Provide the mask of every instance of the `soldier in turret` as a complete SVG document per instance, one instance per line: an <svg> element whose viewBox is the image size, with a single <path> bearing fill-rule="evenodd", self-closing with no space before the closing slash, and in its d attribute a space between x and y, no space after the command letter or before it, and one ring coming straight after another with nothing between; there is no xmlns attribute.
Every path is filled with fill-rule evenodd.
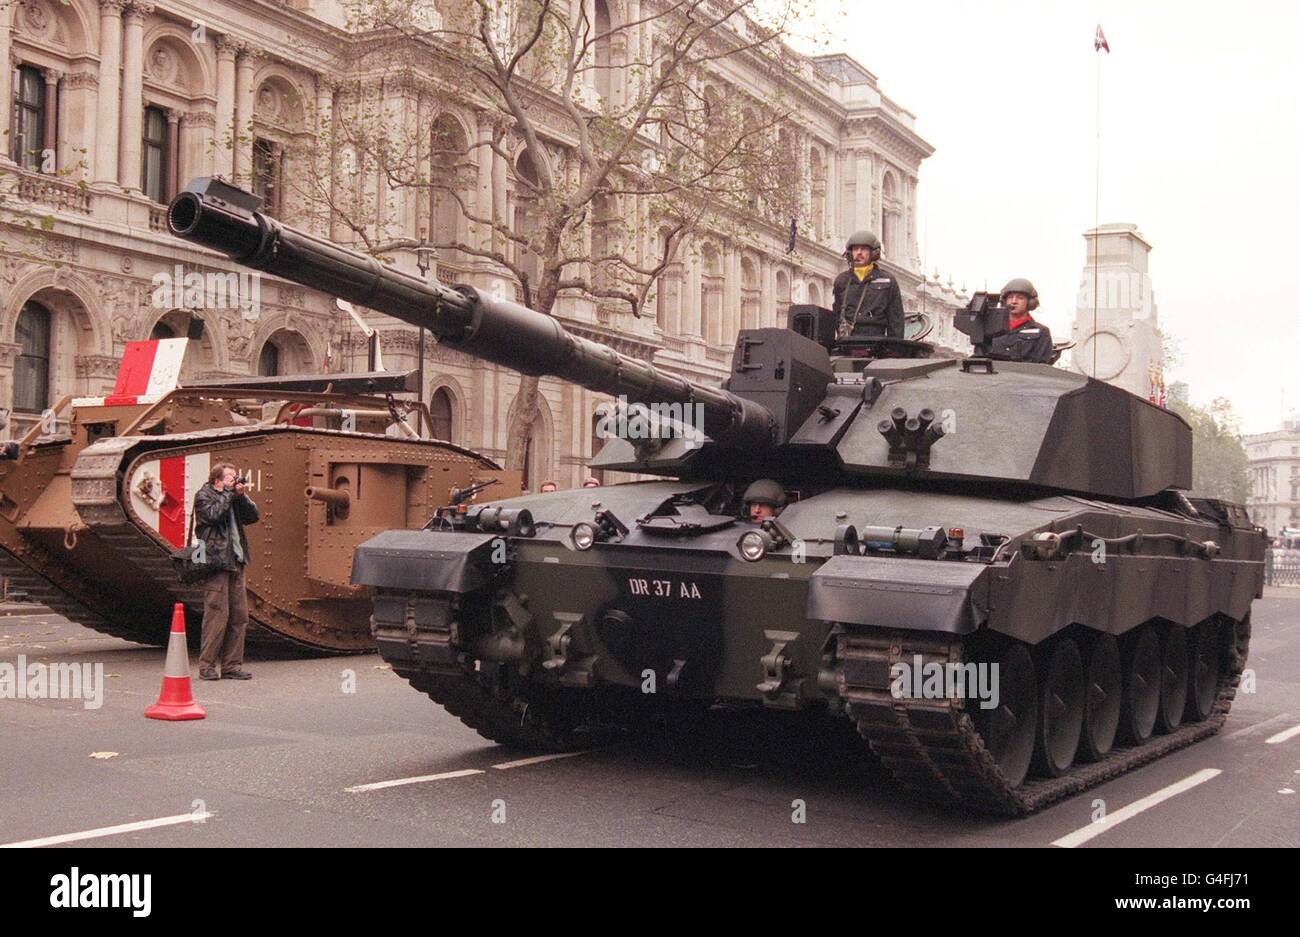
<svg viewBox="0 0 1300 937"><path fill-rule="evenodd" d="M1038 294L1032 283L1026 278L1015 278L1007 282L1001 293L1001 302L1008 308L1010 331L993 339L988 357L999 360L1029 362L1051 364L1055 358L1052 337L1048 328L1032 318L1031 314L1039 305Z"/></svg>
<svg viewBox="0 0 1300 937"><path fill-rule="evenodd" d="M851 266L837 277L833 285L833 305L839 337L877 337L904 338L905 316L900 289L896 280L876 265L881 253L881 242L873 232L863 230L854 233L848 240L845 255Z"/></svg>
<svg viewBox="0 0 1300 937"><path fill-rule="evenodd" d="M758 524L767 519L777 517L786 506L786 496L783 488L777 481L770 479L758 479L751 483L744 492L745 517L752 523Z"/></svg>

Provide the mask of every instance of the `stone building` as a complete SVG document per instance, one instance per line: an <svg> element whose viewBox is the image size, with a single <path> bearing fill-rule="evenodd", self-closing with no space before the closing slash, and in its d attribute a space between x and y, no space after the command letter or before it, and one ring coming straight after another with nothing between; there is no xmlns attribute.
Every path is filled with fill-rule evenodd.
<svg viewBox="0 0 1300 937"><path fill-rule="evenodd" d="M1141 397L1158 400L1163 390L1163 344L1148 268L1148 257L1151 247L1133 223L1105 224L1084 233L1087 245L1073 328L1072 369L1078 372L1113 383Z"/></svg>
<svg viewBox="0 0 1300 937"><path fill-rule="evenodd" d="M310 156L312 140L328 139L344 102L337 51L364 39L349 29L341 0L25 0L0 3L0 128L8 128L0 164L0 405L13 411L9 432L17 436L65 396L92 395L109 390L126 341L182 333L190 313L175 301L159 302L158 275L221 275L236 270L222 258L173 239L165 229L165 204L189 179L216 174L256 188L273 214L335 240L352 239L335 217L304 201L305 181L338 188L337 167L355 159L346 151ZM795 253L787 254L788 223L754 213L736 234L698 237L663 277L645 315L562 293L554 312L570 330L698 381L716 383L725 377L736 329L781 322L788 302L828 303L844 239L854 228L874 228L885 242L883 265L899 279L909 311L926 307L943 342L960 296L951 288L922 276L917 246L917 173L932 148L914 132L914 116L882 94L875 76L846 55L811 58L793 87L772 88L770 72L758 60L732 60L716 82L794 98L799 106L779 145L797 148L801 227ZM367 346L354 322L323 295L267 277L256 303L203 309L205 336L189 353L183 378L365 369ZM520 381L514 373L469 359L424 340L425 388L436 434L501 459ZM545 477L570 487L588 475L598 394L543 379L541 408L528 449L527 477L534 488ZM566 143L559 131L540 155L507 138L507 155L476 149L475 181L463 194L469 206L492 217L527 221L527 205L517 181L535 159L564 160ZM488 116L471 101L447 100L435 82L417 77L383 86L402 124L461 141L480 140L492 131ZM362 171L358 192L378 195L384 236L414 242L453 225L466 244L481 236L446 200L389 190ZM446 250L437 260L437 277L510 296L517 286L502 267ZM362 310L380 331L383 362L390 369L414 368L421 339L413 327ZM595 21L635 23L655 8L655 0L585 0ZM592 96L617 95L625 76L615 67L602 78L590 77ZM394 263L415 272L416 253L399 249ZM457 0L436 0L428 14L435 21ZM636 27L635 42L651 42L653 22ZM615 65L626 50L602 50Z"/></svg>
<svg viewBox="0 0 1300 937"><path fill-rule="evenodd" d="M1293 413L1277 430L1241 437L1247 456L1251 491L1247 503L1252 521L1261 526L1275 538L1284 527L1300 530L1300 418Z"/></svg>

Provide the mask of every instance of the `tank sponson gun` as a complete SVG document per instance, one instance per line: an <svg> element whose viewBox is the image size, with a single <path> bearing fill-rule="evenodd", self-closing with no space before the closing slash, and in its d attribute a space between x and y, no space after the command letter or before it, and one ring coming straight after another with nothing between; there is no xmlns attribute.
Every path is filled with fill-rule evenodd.
<svg viewBox="0 0 1300 937"><path fill-rule="evenodd" d="M470 355L533 376L552 376L598 392L627 398L631 403L701 405L704 432L720 445L756 449L778 445L778 421L767 407L719 388L694 383L569 332L556 319L513 302L487 297L468 285L448 287L391 268L372 257L282 224L260 210L260 198L212 177L193 180L168 206L168 226L173 235L225 254L235 262L384 313L414 325L430 329L440 343Z"/></svg>

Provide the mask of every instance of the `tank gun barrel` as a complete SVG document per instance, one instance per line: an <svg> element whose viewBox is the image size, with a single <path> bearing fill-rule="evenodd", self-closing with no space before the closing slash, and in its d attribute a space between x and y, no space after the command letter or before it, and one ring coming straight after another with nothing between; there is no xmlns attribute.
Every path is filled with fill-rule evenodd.
<svg viewBox="0 0 1300 937"><path fill-rule="evenodd" d="M766 407L718 388L697 384L568 332L556 319L512 302L484 296L470 286L446 287L396 270L367 255L285 225L259 210L260 198L213 178L196 179L172 201L168 211L168 228L176 236L221 252L238 264L260 270L431 330L442 345L532 376L552 376L601 393L626 397L630 403L702 405L704 433L720 444L760 449L777 443L777 421Z"/></svg>

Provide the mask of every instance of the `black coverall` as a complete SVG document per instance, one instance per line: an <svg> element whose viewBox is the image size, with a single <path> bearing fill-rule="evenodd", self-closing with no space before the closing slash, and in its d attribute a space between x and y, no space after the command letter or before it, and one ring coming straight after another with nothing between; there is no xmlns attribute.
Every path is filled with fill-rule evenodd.
<svg viewBox="0 0 1300 937"><path fill-rule="evenodd" d="M1006 334L998 336L991 341L989 357L998 360L1051 364L1054 352L1052 337L1048 327L1030 318Z"/></svg>
<svg viewBox="0 0 1300 937"><path fill-rule="evenodd" d="M893 277L876 266L864 280L859 281L851 269L843 272L834 280L832 309L835 314L840 336L904 338L905 317L900 288Z"/></svg>

